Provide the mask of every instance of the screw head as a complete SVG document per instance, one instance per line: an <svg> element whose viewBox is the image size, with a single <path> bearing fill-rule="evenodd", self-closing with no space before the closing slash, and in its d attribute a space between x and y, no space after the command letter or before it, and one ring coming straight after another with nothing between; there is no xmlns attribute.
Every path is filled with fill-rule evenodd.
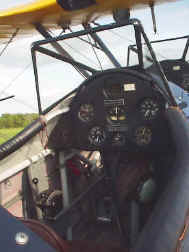
<svg viewBox="0 0 189 252"><path fill-rule="evenodd" d="M38 178L33 178L32 180L33 184L37 185L39 181Z"/></svg>
<svg viewBox="0 0 189 252"><path fill-rule="evenodd" d="M29 240L29 238L27 234L22 232L20 232L16 234L15 238L16 244L21 245L26 245Z"/></svg>

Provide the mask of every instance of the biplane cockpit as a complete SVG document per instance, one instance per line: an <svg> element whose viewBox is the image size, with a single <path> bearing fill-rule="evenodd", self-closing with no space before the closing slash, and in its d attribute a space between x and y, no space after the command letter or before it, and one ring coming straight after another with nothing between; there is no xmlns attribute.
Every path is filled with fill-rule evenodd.
<svg viewBox="0 0 189 252"><path fill-rule="evenodd" d="M39 117L17 135L0 146L0 184L19 175L21 179L22 218L13 217L0 207L0 222L10 225L8 237L11 241L10 246L29 251L33 248L51 252L100 251L106 252L115 251L129 251L142 252L146 251L163 252L181 251L184 240L187 244L188 215L189 163L188 151L189 143L189 127L187 119L178 105L170 86L170 82L188 91L189 66L186 57L189 44L188 36L182 59L172 61L168 60L159 61L140 21L130 17L128 9L118 9L113 11L113 23L83 22L79 29L73 30L67 21L60 25L62 29L58 36L51 36L38 21L32 24L45 38L32 43L31 50ZM82 76L79 86L46 107L41 91L38 61L37 55L43 55L60 62L63 73L65 63ZM133 28L129 35L134 37L129 48L128 58L123 56L124 52L120 53L124 63L120 63L104 41L101 33L110 32L115 33L115 29ZM79 9L86 8L91 4L91 9L83 15L89 20L97 10L92 9L97 1L83 1L81 6L74 1L57 1L64 10L67 20L77 21L81 14ZM91 64L81 61L82 55L80 50L78 57L72 57L62 45L72 49L73 44L66 42L74 39L90 47L96 58L97 68L91 58L91 54L86 55ZM70 80L64 74L56 75L55 68L51 68L54 76L51 80L52 93L57 82L64 82L61 89ZM146 56L144 45L148 49L150 66L146 67ZM154 16L153 2L151 3L153 20ZM70 19L69 10L74 13ZM105 4L101 11L108 8ZM129 54L135 51L135 57ZM107 62L111 63L111 68Z"/></svg>
<svg viewBox="0 0 189 252"><path fill-rule="evenodd" d="M176 37L158 40L150 41L153 47L156 52L157 58L163 69L165 75L169 83L169 86L176 100L178 105L183 111L188 118L188 96L187 98L188 92L188 73L189 69L188 56L188 36L179 36L181 37ZM158 73L152 61L148 50L145 46L145 44L143 44L146 59L145 64L145 69L151 72ZM136 45L133 44L128 47L127 62L127 66L131 65L130 64L130 59L132 55L137 53ZM177 45L177 53L173 56L173 50ZM165 50L168 46L169 50ZM178 45L181 45L180 49Z"/></svg>

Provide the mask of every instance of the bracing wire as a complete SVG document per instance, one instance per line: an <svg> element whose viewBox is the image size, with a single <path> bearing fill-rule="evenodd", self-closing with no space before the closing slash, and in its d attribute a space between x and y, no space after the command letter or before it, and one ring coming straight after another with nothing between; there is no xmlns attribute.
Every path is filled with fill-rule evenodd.
<svg viewBox="0 0 189 252"><path fill-rule="evenodd" d="M9 82L7 86L3 88L4 89L0 91L0 97L2 94L3 93L9 88L11 87L9 86L12 86L17 79L32 65L32 63L28 63L30 64L26 65L26 67L20 72Z"/></svg>
<svg viewBox="0 0 189 252"><path fill-rule="evenodd" d="M96 48L94 48L90 38L89 34L87 34L88 39L90 43L92 49L94 53L94 55L95 55L101 69L102 72L103 70L102 65L95 49Z"/></svg>
<svg viewBox="0 0 189 252"><path fill-rule="evenodd" d="M82 56L87 60L90 62L93 62L97 68L97 65L95 61L91 60L91 58L87 57L85 54L81 53L81 52L70 45L68 43L64 42L64 44L71 48L71 49L77 53Z"/></svg>
<svg viewBox="0 0 189 252"><path fill-rule="evenodd" d="M110 33L111 33L120 38L128 41L132 43L135 43L133 40L129 39L124 36L121 35L116 32L111 30L106 30ZM100 26L100 24L96 22L93 22L94 25L99 26Z"/></svg>
<svg viewBox="0 0 189 252"><path fill-rule="evenodd" d="M4 52L5 52L9 45L13 40L16 36L18 34L19 28L17 28L15 32L14 32L9 40L6 44L5 46L0 53L0 55L1 57Z"/></svg>
<svg viewBox="0 0 189 252"><path fill-rule="evenodd" d="M132 44L136 44L135 43L133 40L121 35L118 33L114 31L110 30L108 30L108 32L113 34L118 37L122 39L132 43ZM162 59L168 59L160 53L159 52L155 54L159 55ZM95 22L92 22L95 24L93 25L100 26L100 24Z"/></svg>
<svg viewBox="0 0 189 252"><path fill-rule="evenodd" d="M37 110L35 107L30 104L27 103L21 99L19 99L15 97L11 98L16 102L25 106L26 107L31 109L29 110L32 110L34 112L38 111ZM9 96L10 94L6 92L2 92L6 95Z"/></svg>
<svg viewBox="0 0 189 252"><path fill-rule="evenodd" d="M75 37L79 40L81 40L81 41L86 43L90 45L94 45L92 46L95 47L95 48L100 50L103 51L98 45L94 44L92 44L88 41L80 37ZM74 31L70 28L69 27L70 32L72 32Z"/></svg>
<svg viewBox="0 0 189 252"><path fill-rule="evenodd" d="M73 65L74 69L85 79L87 79L87 78L80 70L80 69ZM52 34L53 34L54 37L54 33L50 30L47 31L50 32ZM64 31L63 30L60 34L63 34ZM60 36L61 35L59 35L59 36Z"/></svg>

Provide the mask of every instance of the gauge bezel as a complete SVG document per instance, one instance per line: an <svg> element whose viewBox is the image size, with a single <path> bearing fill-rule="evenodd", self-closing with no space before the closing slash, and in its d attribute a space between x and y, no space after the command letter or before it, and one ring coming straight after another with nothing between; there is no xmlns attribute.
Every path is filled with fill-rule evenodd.
<svg viewBox="0 0 189 252"><path fill-rule="evenodd" d="M98 147L102 146L105 142L107 137L106 134L105 130L101 127L99 126L95 126L91 128L88 135L88 140L91 145ZM95 133L91 131L94 131L97 130L101 131L102 135L101 136L103 135L103 139L98 143L99 142L95 142L94 138L92 138L92 134Z"/></svg>
<svg viewBox="0 0 189 252"><path fill-rule="evenodd" d="M151 121L157 118L161 111L161 107L160 104L156 98L152 97L146 97L139 103L138 108L138 109L144 120L145 119L147 121ZM145 116L145 111L141 111L145 109L141 107L145 104L146 101L150 100L149 101L151 102L153 102L153 104L156 104L156 108L157 108L159 109L155 112L154 116L150 111L150 115L149 116Z"/></svg>
<svg viewBox="0 0 189 252"><path fill-rule="evenodd" d="M89 123L93 121L94 120L95 112L94 105L91 103L82 103L81 105L80 103L79 109L77 115L80 121L84 122L85 123ZM88 113L91 113L92 111L92 115L91 118L87 120L82 117L84 116L81 116L81 108L85 106L89 106L93 109Z"/></svg>
<svg viewBox="0 0 189 252"><path fill-rule="evenodd" d="M150 145L152 141L152 137L153 135L152 130L149 126L145 125L141 125L135 128L133 138L134 136L134 140L137 146L142 147L146 147ZM141 141L141 138L139 143L139 140L137 138L138 131L143 129L144 130L144 129L148 131L148 134L150 131L150 140L148 140L148 142ZM144 136L144 132L146 134L144 131L143 136Z"/></svg>
<svg viewBox="0 0 189 252"><path fill-rule="evenodd" d="M111 105L113 106L108 106L106 107L107 121L113 123L121 123L126 121L126 115L125 106ZM116 119L113 119L114 118Z"/></svg>

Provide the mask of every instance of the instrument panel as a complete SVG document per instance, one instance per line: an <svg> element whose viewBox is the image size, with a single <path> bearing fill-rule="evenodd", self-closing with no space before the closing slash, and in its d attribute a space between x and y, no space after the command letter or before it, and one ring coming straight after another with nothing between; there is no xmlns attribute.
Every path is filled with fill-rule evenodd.
<svg viewBox="0 0 189 252"><path fill-rule="evenodd" d="M166 127L164 121L162 118L166 102L164 98L160 92L154 88L153 80L147 75L131 70L109 70L91 77L81 85L77 94L74 98L71 105L72 121L73 121L75 136L74 138L76 147L89 150L98 150L106 148L127 150L128 149L137 150L144 149L151 149L154 144L159 146L164 144L164 141L161 142L159 138L159 132L166 132Z"/></svg>

